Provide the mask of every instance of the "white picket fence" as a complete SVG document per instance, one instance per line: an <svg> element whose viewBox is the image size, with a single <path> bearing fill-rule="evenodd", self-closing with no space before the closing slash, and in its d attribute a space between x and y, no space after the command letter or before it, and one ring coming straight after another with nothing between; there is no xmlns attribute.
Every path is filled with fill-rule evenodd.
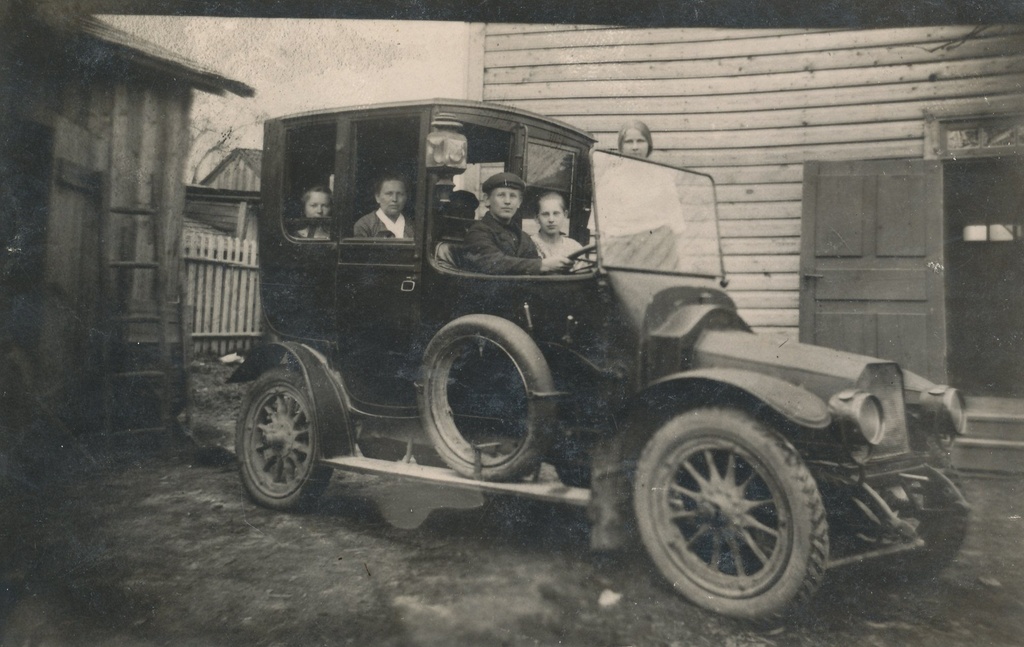
<svg viewBox="0 0 1024 647"><path fill-rule="evenodd" d="M258 258L256 242L232 237L192 232L184 232L182 256L185 267L185 300L186 316L190 315L193 354L222 354L249 349L261 335Z"/></svg>

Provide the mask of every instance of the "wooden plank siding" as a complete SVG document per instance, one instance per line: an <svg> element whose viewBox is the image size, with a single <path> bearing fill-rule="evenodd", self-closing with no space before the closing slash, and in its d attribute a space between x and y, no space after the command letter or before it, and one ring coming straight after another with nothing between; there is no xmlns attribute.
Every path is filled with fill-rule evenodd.
<svg viewBox="0 0 1024 647"><path fill-rule="evenodd" d="M108 298L116 298L118 280L128 280L130 297L123 314L155 315L161 310L166 316L166 327L162 334L176 356L182 349L180 302L181 235L184 209L184 185L182 181L189 147L188 122L192 99L191 89L183 85L158 86L128 83L116 85L109 129L104 136L110 157L109 211L104 216L107 220L108 245L113 244L106 261L125 260L158 261L160 270L107 270ZM157 323L132 323L125 329L125 341L156 345L161 336ZM117 214L118 209L151 210L148 214ZM163 303L156 302L157 280L162 283ZM157 240L163 245L160 251L155 246Z"/></svg>
<svg viewBox="0 0 1024 647"><path fill-rule="evenodd" d="M948 110L976 111L979 101L1024 100L1024 25L914 27L873 30L827 30L634 29L597 26L529 25L486 25L483 50L483 100L520 107L566 121L593 134L600 148L614 148L619 126L628 119L643 119L654 132L655 160L706 172L716 178L728 289L754 330L796 340L798 335L799 263L804 161L923 158L926 133L925 113L940 106Z"/></svg>

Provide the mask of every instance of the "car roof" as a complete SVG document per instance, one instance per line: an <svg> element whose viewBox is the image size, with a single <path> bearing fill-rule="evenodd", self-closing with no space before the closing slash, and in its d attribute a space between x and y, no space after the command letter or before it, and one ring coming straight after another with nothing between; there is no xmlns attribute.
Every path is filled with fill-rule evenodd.
<svg viewBox="0 0 1024 647"><path fill-rule="evenodd" d="M435 98L423 100L356 105L336 108L312 110L275 117L266 121L287 121L322 116L375 112L406 108L427 108L443 110L450 109L456 112L464 112L468 109L474 112L509 118L518 121L535 121L557 126L593 143L597 140L589 133L563 121L520 108L488 102L446 98Z"/></svg>

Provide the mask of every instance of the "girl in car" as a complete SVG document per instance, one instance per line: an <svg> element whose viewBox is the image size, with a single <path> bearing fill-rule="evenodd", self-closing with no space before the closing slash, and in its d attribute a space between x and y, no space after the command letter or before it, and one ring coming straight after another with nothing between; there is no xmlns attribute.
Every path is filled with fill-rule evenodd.
<svg viewBox="0 0 1024 647"><path fill-rule="evenodd" d="M317 185L304 192L302 198L304 218L311 219L304 222L305 226L298 229L294 235L299 238L308 239L325 240L330 237L330 216L332 200L331 192L327 187Z"/></svg>
<svg viewBox="0 0 1024 647"><path fill-rule="evenodd" d="M583 247L578 242L563 233L567 223L567 217L566 208L563 196L559 192L550 191L539 196L536 218L539 228L537 233L531 236L537 248L541 258L566 257Z"/></svg>

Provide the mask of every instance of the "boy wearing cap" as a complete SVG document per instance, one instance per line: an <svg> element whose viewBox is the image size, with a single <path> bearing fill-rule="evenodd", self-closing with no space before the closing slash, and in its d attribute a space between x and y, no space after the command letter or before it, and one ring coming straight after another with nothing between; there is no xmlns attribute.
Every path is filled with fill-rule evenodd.
<svg viewBox="0 0 1024 647"><path fill-rule="evenodd" d="M464 261L467 269L488 274L517 274L532 275L566 270L573 264L566 257L541 258L534 243L513 220L522 202L525 185L521 178L512 173L497 173L483 183L484 201L489 210L482 219L474 222L468 230L464 242L465 246Z"/></svg>

